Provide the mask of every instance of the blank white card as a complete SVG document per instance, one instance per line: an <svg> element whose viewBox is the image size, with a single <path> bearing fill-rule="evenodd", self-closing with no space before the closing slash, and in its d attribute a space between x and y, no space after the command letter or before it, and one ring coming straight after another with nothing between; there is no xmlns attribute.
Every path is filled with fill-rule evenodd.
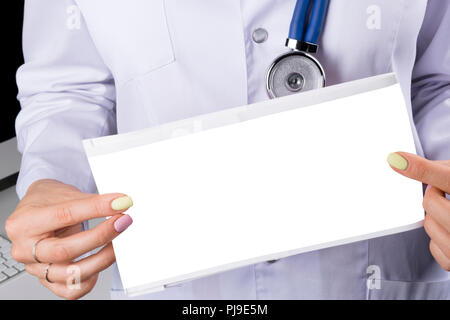
<svg viewBox="0 0 450 320"><path fill-rule="evenodd" d="M416 152L407 110L400 88L393 74L387 74L300 94L196 117L136 132L84 141L91 168L100 193L121 192L131 196L136 204L128 211L135 223L113 242L121 279L126 290L130 295L163 289L168 285L243 266L337 245L409 230L420 227L424 216L421 206L422 188L419 182L409 180L395 173L386 162L387 154L397 151Z"/></svg>

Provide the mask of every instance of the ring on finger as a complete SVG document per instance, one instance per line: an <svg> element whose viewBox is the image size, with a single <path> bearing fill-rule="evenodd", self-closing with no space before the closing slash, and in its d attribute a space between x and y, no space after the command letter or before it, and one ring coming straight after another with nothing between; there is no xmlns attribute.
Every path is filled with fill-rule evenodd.
<svg viewBox="0 0 450 320"><path fill-rule="evenodd" d="M53 283L54 282L50 281L48 277L49 269L52 264L53 263L50 263L45 267L44 272L44 276L45 280L49 283Z"/></svg>
<svg viewBox="0 0 450 320"><path fill-rule="evenodd" d="M44 238L41 239L35 242L32 248L32 252L33 258L37 263L42 263L37 257L36 252L37 246Z"/></svg>

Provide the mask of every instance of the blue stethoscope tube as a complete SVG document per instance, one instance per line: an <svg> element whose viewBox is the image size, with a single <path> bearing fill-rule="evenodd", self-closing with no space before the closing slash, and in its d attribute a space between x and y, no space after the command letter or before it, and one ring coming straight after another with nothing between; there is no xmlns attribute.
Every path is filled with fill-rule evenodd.
<svg viewBox="0 0 450 320"><path fill-rule="evenodd" d="M289 39L295 40L302 44L306 51L316 51L325 20L327 11L328 10L329 0L297 0L292 19L289 32ZM309 24L307 27L307 16L310 11ZM312 3L313 3L311 10L310 8Z"/></svg>

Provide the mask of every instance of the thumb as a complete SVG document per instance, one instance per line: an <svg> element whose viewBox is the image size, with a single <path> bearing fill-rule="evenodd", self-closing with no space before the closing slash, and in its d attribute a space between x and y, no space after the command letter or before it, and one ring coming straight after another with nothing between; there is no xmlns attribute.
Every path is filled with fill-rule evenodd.
<svg viewBox="0 0 450 320"><path fill-rule="evenodd" d="M442 161L432 161L416 155L404 152L395 152L397 153L392 153L388 156L387 161L393 170L402 175L415 180L420 181L428 185L431 185L447 193L450 193L450 166Z"/></svg>

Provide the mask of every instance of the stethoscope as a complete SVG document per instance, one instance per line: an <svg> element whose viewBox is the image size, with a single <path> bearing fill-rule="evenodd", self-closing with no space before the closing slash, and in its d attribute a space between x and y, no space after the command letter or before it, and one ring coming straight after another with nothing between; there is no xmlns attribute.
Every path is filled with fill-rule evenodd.
<svg viewBox="0 0 450 320"><path fill-rule="evenodd" d="M268 95L272 98L280 97L306 91L320 88L325 86L325 72L319 61L308 53L316 53L318 49L318 43L323 27L328 8L329 0L297 0L292 19L289 32L289 36L285 45L293 50L278 57L271 65L267 73L266 82Z"/></svg>

